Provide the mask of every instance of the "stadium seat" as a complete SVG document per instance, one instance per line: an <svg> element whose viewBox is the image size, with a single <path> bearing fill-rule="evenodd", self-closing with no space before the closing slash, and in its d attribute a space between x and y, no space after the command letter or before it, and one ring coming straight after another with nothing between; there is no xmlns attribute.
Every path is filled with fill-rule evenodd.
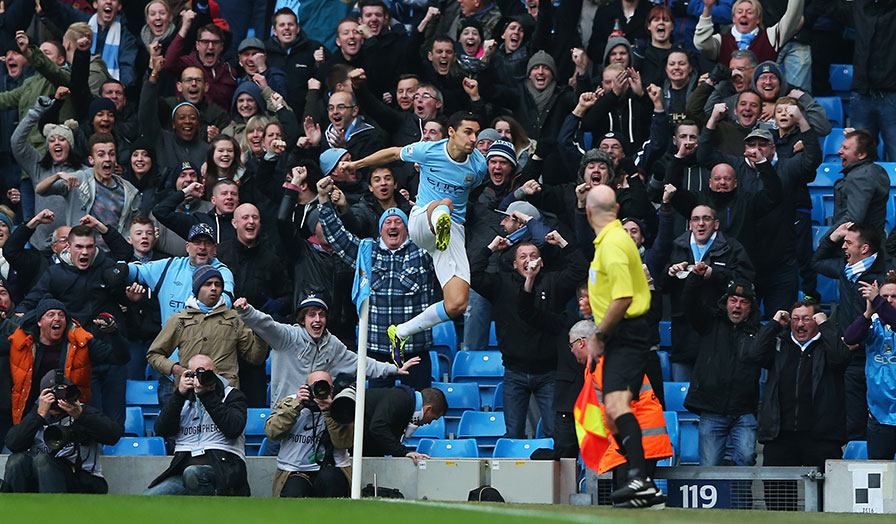
<svg viewBox="0 0 896 524"><path fill-rule="evenodd" d="M438 324L432 328L433 344L432 349L438 353L440 365L440 379L446 373L450 374L450 369L451 363L454 359L458 346L457 336L454 323L450 321Z"/></svg>
<svg viewBox="0 0 896 524"><path fill-rule="evenodd" d="M682 413L689 413L687 409L684 406L684 401L689 388L689 382L664 382L664 394L666 410Z"/></svg>
<svg viewBox="0 0 896 524"><path fill-rule="evenodd" d="M271 374L272 356L270 354L265 361L265 366L267 378L271 376Z"/></svg>
<svg viewBox="0 0 896 524"><path fill-rule="evenodd" d="M499 382L503 381L504 369L500 351L483 350L485 351L461 351L457 353L451 370L452 382L473 382L478 384L481 398L480 405L493 405L494 389Z"/></svg>
<svg viewBox="0 0 896 524"><path fill-rule="evenodd" d="M535 439L549 438L544 434L543 429L543 417L540 417L537 423L535 430Z"/></svg>
<svg viewBox="0 0 896 524"><path fill-rule="evenodd" d="M260 447L261 443L265 436L264 427L266 421L270 413L270 408L248 408L247 413L247 420L244 432L246 437L246 447L248 452L247 455L257 455L257 451Z"/></svg>
<svg viewBox="0 0 896 524"><path fill-rule="evenodd" d="M545 448L554 449L554 443L553 438L520 439L500 438L497 442L493 454L493 458L502 458L529 459L534 451L538 449Z"/></svg>
<svg viewBox="0 0 896 524"><path fill-rule="evenodd" d="M144 420L144 434L152 434L155 419L158 415L160 411L158 396L158 392L159 384L157 380L138 381L134 380L127 380L126 385L126 405L131 406L138 406L142 408Z"/></svg>
<svg viewBox="0 0 896 524"><path fill-rule="evenodd" d="M890 187L896 187L896 161L892 162L877 162L877 164L884 168L888 175L890 180Z"/></svg>
<svg viewBox="0 0 896 524"><path fill-rule="evenodd" d="M440 366L439 354L435 350L430 350L429 354L431 362L431 377L433 381L438 381L442 379L442 376Z"/></svg>
<svg viewBox="0 0 896 524"><path fill-rule="evenodd" d="M503 381L498 383L495 389L491 409L493 411L503 411ZM485 407L483 405L483 410Z"/></svg>
<svg viewBox="0 0 896 524"><path fill-rule="evenodd" d="M815 99L824 109L828 119L832 126L833 127L844 127L844 111L842 101L839 97L835 96L833 97L816 97Z"/></svg>
<svg viewBox="0 0 896 524"><path fill-rule="evenodd" d="M807 184L809 188L821 188L829 190L833 188L835 183L841 176L840 172L842 167L838 159L833 162L822 163L817 169L815 180ZM835 153L840 148L838 143Z"/></svg>
<svg viewBox="0 0 896 524"><path fill-rule="evenodd" d="M818 245L823 235L828 232L830 228L826 226L813 226L813 249L817 248Z"/></svg>
<svg viewBox="0 0 896 524"><path fill-rule="evenodd" d="M660 339L660 348L671 348L672 344L671 339L671 321L659 321Z"/></svg>
<svg viewBox="0 0 896 524"><path fill-rule="evenodd" d="M867 441L849 441L847 444L843 454L843 460L868 460Z"/></svg>
<svg viewBox="0 0 896 524"><path fill-rule="evenodd" d="M662 376L664 383L670 381L671 381L671 367L670 354L668 351L659 350L657 353L660 363L662 372Z"/></svg>
<svg viewBox="0 0 896 524"><path fill-rule="evenodd" d="M490 350L498 350L498 343L496 335L496 326L493 320L490 325L489 337L488 348Z"/></svg>
<svg viewBox="0 0 896 524"><path fill-rule="evenodd" d="M847 95L851 89L854 68L852 64L831 64L829 72L829 78L832 88L836 93Z"/></svg>
<svg viewBox="0 0 896 524"><path fill-rule="evenodd" d="M680 464L699 464L699 431L698 427L699 419L689 419L685 420L679 419L679 427L680 451L679 460Z"/></svg>
<svg viewBox="0 0 896 524"><path fill-rule="evenodd" d="M444 418L445 420L446 434L456 434L459 421L463 412L468 411L480 411L480 400L479 389L477 385L473 383L457 383L433 382L432 387L441 390L445 395L449 407Z"/></svg>
<svg viewBox="0 0 896 524"><path fill-rule="evenodd" d="M162 437L122 437L114 446L104 446L103 451L105 455L116 456L166 456L165 441Z"/></svg>
<svg viewBox="0 0 896 524"><path fill-rule="evenodd" d="M590 132L586 132L584 133L583 134L583 143L584 149L586 152L590 150L593 144L593 134Z"/></svg>
<svg viewBox="0 0 896 524"><path fill-rule="evenodd" d="M839 163L840 159L838 153L839 149L844 139L843 128L838 127L834 127L831 132L827 136L823 138L822 149L823 147L823 162L828 163Z"/></svg>
<svg viewBox="0 0 896 524"><path fill-rule="evenodd" d="M889 193L889 197L887 202L886 213L885 221L886 231L890 231L896 224L896 188L891 187Z"/></svg>
<svg viewBox="0 0 896 524"><path fill-rule="evenodd" d="M680 426L677 413L673 411L665 411L663 412L666 423L667 430L674 453L673 459L670 465L674 465L677 459L680 455L680 447L681 443L680 438Z"/></svg>
<svg viewBox="0 0 896 524"><path fill-rule="evenodd" d="M270 446L273 441L266 437L262 441L259 447L258 452L258 456L266 456Z"/></svg>
<svg viewBox="0 0 896 524"><path fill-rule="evenodd" d="M839 291L838 280L833 279L819 274L817 277L817 283L816 288L821 297L820 296L822 303L839 303Z"/></svg>
<svg viewBox="0 0 896 524"><path fill-rule="evenodd" d="M465 411L461 417L457 434L458 438L475 438L478 444L481 449L488 449L493 448L499 438L503 437L506 431L504 416L503 412L493 412Z"/></svg>
<svg viewBox="0 0 896 524"><path fill-rule="evenodd" d="M145 427L142 407L137 406L128 406L126 409L126 416L124 426L124 436L142 437L145 436Z"/></svg>
<svg viewBox="0 0 896 524"><path fill-rule="evenodd" d="M446 429L445 417L440 417L429 424L418 427L411 437L405 438L403 443L407 446L417 446L421 440L425 438L434 439L445 439L447 434Z"/></svg>
<svg viewBox="0 0 896 524"><path fill-rule="evenodd" d="M425 454L433 458L478 458L479 454L477 446L477 441L474 439L456 439L448 440L422 439L417 447L417 452Z"/></svg>

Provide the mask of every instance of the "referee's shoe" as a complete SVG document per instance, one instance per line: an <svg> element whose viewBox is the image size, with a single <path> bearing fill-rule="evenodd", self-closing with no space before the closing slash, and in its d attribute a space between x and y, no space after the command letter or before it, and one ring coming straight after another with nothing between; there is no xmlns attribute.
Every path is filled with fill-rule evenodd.
<svg viewBox="0 0 896 524"><path fill-rule="evenodd" d="M645 478L638 476L634 476L626 482L626 484L611 493L610 497L615 506L630 507L644 507L661 502L665 502L665 497L650 478ZM648 504L649 501L662 495L662 501L657 501L652 504ZM626 503L633 503L636 501L641 504L635 505L627 505Z"/></svg>

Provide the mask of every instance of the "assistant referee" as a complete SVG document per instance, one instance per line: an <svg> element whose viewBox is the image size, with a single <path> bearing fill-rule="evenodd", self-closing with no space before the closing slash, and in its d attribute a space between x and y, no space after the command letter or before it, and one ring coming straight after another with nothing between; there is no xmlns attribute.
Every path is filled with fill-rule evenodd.
<svg viewBox="0 0 896 524"><path fill-rule="evenodd" d="M640 425L630 408L631 401L639 392L644 374L649 350L648 325L644 316L650 305L651 297L638 249L617 218L617 206L615 193L609 186L600 185L591 189L587 196L586 211L589 222L596 235L594 242L595 254L590 267L588 284L589 300L597 329L588 339L588 369L592 371L599 356L604 355L602 391L607 425L628 462L629 478L624 485L610 495L615 505L638 507L654 505L663 494L647 476Z"/></svg>

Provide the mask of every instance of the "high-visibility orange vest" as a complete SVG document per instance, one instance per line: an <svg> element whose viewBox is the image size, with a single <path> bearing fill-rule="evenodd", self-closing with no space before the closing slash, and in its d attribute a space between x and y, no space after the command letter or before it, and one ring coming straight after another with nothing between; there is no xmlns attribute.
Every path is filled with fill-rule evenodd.
<svg viewBox="0 0 896 524"><path fill-rule="evenodd" d="M10 364L13 383L12 396L13 422L18 425L24 415L33 380L39 380L43 377L33 377L36 346L33 336L20 327L9 337L10 343ZM64 351L66 355L64 371L65 375L80 389L81 395L79 400L83 403L89 402L90 396L91 366L87 344L94 336L81 327L73 318L67 333L68 344Z"/></svg>
<svg viewBox="0 0 896 524"><path fill-rule="evenodd" d="M632 411L639 423L642 434L642 443L645 459L661 459L671 457L673 452L661 406L646 375L644 375L638 398L632 401L631 406ZM599 464L598 473L601 474L614 468L627 461L619 451L619 447L612 434L608 434L610 442L609 447L602 457ZM602 414L606 417L601 391L602 387L602 373L603 357L596 366L591 378L597 390L597 396Z"/></svg>

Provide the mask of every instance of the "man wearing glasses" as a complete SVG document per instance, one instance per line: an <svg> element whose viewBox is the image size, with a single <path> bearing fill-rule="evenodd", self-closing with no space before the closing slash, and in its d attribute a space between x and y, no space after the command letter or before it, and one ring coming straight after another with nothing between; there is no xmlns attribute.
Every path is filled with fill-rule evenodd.
<svg viewBox="0 0 896 524"><path fill-rule="evenodd" d="M666 275L666 282L663 287L670 295L672 302L672 329L673 335L671 356L673 381L689 381L697 354L698 337L690 328L686 316L687 310L682 298L685 279L691 272L696 271L703 276L704 284L700 289L704 300L710 303L723 294L729 281L736 279L751 281L756 277L753 266L743 246L736 239L726 236L720 229L715 210L707 205L698 205L690 212L688 231L674 239Z"/></svg>
<svg viewBox="0 0 896 524"><path fill-rule="evenodd" d="M217 25L210 23L200 27L197 33L194 50L190 50L187 35L191 24L196 15L192 10L186 10L182 15L182 24L177 36L173 40L165 55L167 69L178 76L188 68L193 67L201 69L206 83L205 95L211 102L224 109L229 108L238 83L238 75L231 66L220 58L224 50L225 42L224 32Z"/></svg>
<svg viewBox="0 0 896 524"><path fill-rule="evenodd" d="M353 94L344 90L331 94L327 107L327 112L330 123L324 134L328 148L334 148L345 149L350 153L352 158L363 158L387 146L385 135L378 129L371 125L360 115L358 106ZM366 183L360 180L358 181L362 184L361 193L366 190ZM341 190L346 191L345 187L340 187Z"/></svg>

